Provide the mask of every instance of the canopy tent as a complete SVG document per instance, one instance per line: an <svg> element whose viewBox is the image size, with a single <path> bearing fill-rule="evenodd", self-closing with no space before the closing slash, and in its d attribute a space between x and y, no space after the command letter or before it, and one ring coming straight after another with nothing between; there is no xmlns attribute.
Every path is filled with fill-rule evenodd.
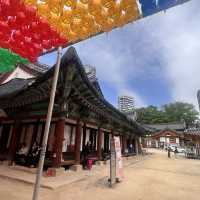
<svg viewBox="0 0 200 200"><path fill-rule="evenodd" d="M136 21L140 18L145 17L185 2L190 0L0 0L0 47L4 48L16 53L20 56L27 59L31 62L35 62L39 56L54 50L59 46L66 47L69 45L101 33L110 31L114 28L120 27L130 22ZM5 66L7 64L4 59L0 59L0 66ZM16 62L12 62L12 66L6 70L12 69ZM11 58L14 54L10 54Z"/></svg>

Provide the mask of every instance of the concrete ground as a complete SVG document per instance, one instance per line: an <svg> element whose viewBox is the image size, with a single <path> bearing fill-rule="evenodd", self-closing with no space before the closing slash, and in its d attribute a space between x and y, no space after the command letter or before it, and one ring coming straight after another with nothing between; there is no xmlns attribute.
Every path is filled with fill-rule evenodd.
<svg viewBox="0 0 200 200"><path fill-rule="evenodd" d="M124 173L125 177L124 180L113 188L109 188L107 184L109 166L100 166L96 167L90 172L85 175L84 178L79 181L68 184L53 190L43 188L41 192L41 200L49 200L53 199L60 200L77 200L81 199L94 200L122 200L120 199L132 200L199 200L200 196L200 160L192 160L186 159L180 156L176 159L173 156L171 159L167 158L167 153L153 149L153 155L137 158L133 158L125 161ZM0 199L11 200L27 200L31 199L32 191L32 186L16 181L12 181L4 178L0 178Z"/></svg>

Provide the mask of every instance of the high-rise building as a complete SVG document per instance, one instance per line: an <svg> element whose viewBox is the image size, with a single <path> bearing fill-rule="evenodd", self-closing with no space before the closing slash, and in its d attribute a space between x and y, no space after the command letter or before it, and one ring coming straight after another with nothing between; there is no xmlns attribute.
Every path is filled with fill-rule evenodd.
<svg viewBox="0 0 200 200"><path fill-rule="evenodd" d="M126 95L122 96L119 96L118 99L118 109L122 112L127 115L127 117L131 118L131 119L135 120L136 116L135 109L135 103L134 98L130 96L125 96Z"/></svg>

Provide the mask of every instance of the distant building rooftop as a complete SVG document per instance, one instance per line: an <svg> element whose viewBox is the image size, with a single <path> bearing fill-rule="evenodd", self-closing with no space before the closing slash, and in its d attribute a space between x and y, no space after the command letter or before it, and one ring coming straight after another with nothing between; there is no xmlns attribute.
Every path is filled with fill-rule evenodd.
<svg viewBox="0 0 200 200"><path fill-rule="evenodd" d="M144 124L144 127L148 130L152 132L155 131L159 131L168 129L177 131L181 131L185 130L186 127L184 122L175 122L173 123L169 123L153 124Z"/></svg>

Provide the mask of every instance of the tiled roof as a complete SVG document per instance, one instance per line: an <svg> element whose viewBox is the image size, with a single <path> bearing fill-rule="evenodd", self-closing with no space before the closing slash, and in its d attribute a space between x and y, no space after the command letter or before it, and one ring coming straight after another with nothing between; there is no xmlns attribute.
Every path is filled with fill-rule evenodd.
<svg viewBox="0 0 200 200"><path fill-rule="evenodd" d="M145 127L148 129L158 131L168 129L173 130L177 130L175 131L180 130L184 130L185 128L185 123L178 122L176 123L170 123L154 124L144 124L144 128Z"/></svg>
<svg viewBox="0 0 200 200"><path fill-rule="evenodd" d="M186 129L184 132L184 134L189 135L191 135L200 136L200 128L188 128L190 129Z"/></svg>

